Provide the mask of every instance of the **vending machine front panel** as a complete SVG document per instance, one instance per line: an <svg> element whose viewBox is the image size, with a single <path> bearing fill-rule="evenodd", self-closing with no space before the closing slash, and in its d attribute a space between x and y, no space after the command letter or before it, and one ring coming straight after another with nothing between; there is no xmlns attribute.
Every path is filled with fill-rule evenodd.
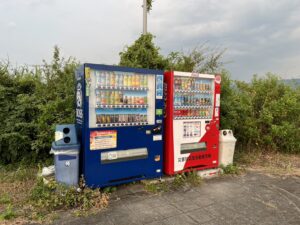
<svg viewBox="0 0 300 225"><path fill-rule="evenodd" d="M88 186L93 187L101 187L110 186L142 179L158 177L162 176L163 144L163 84L163 72L158 70L137 69L131 68L92 64L84 64L84 85L85 89L84 106L84 123L82 127L82 141L84 144L82 158L82 173Z"/></svg>
<svg viewBox="0 0 300 225"><path fill-rule="evenodd" d="M165 155L164 170L166 174L173 174L175 173L217 167L218 163L218 144L219 112L219 100L220 92L220 83L216 82L215 75L191 73L179 72L165 72L165 84L167 88L166 102L165 137Z"/></svg>

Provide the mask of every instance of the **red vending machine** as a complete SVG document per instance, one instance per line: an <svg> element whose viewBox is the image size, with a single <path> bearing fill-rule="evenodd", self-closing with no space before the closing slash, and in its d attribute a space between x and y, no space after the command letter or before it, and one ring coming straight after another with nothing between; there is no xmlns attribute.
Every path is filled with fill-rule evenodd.
<svg viewBox="0 0 300 225"><path fill-rule="evenodd" d="M166 108L165 129L164 164L164 172L169 175L194 170L199 170L218 167L219 133L220 107L220 89L221 77L218 75L203 74L172 71L164 72L165 78L166 102L165 105Z"/></svg>

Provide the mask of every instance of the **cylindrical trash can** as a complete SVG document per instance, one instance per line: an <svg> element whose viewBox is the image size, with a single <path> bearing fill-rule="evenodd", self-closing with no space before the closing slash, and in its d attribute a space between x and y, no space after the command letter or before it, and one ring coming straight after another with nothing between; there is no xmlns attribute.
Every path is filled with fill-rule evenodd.
<svg viewBox="0 0 300 225"><path fill-rule="evenodd" d="M220 147L219 150L219 165L227 166L228 165L233 163L233 159L236 141L236 139L233 135L233 134L232 130L221 130L219 136Z"/></svg>
<svg viewBox="0 0 300 225"><path fill-rule="evenodd" d="M80 146L79 144L69 145L57 145L53 141L52 146L51 153L54 154L55 168L55 177L57 182L72 186L77 186L79 181L79 158Z"/></svg>

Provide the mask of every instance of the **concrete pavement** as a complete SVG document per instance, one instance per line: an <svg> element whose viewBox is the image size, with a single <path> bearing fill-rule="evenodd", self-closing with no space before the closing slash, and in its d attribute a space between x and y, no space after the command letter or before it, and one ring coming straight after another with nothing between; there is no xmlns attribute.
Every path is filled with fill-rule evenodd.
<svg viewBox="0 0 300 225"><path fill-rule="evenodd" d="M120 187L117 192L113 194L110 205L107 209L98 214L84 218L80 218L68 217L59 219L55 224L82 225L86 224L105 225L135 225L139 224L156 225L174 225L197 224L216 225L220 224L224 225L231 224L252 225L256 224L271 225L300 225L300 177L294 176L284 177L267 175L259 172L251 171L243 175L234 177L226 176L205 180L201 186L189 188L181 188L178 190L165 193L155 194L146 193L142 185L138 184Z"/></svg>

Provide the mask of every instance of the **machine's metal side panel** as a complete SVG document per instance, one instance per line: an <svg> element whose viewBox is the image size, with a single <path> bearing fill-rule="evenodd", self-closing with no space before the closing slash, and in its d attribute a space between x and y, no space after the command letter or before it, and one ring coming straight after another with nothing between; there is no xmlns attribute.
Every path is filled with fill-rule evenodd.
<svg viewBox="0 0 300 225"><path fill-rule="evenodd" d="M174 85L173 72L169 71L164 73L165 79L165 86L166 92L165 90L166 95L165 98L166 99L165 104L165 130L164 134L165 138L164 147L164 173L170 175L174 173L174 146L173 125L173 93L174 89L173 87Z"/></svg>

